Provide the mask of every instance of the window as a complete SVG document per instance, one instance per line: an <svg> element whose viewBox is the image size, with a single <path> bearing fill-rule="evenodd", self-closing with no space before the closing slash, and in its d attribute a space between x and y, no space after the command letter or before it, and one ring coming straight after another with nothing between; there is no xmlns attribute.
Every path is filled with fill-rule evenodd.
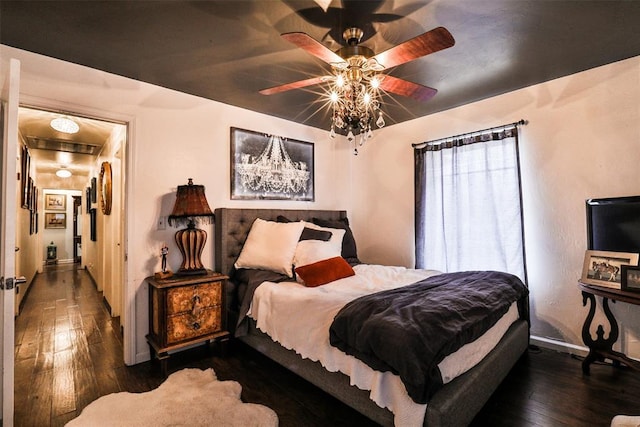
<svg viewBox="0 0 640 427"><path fill-rule="evenodd" d="M487 132L473 136L468 135L447 140L438 144L430 142L415 147L416 226L416 267L440 270L446 272L473 270L495 270L508 272L526 281L520 177L518 153L517 127L513 125L498 132Z"/></svg>

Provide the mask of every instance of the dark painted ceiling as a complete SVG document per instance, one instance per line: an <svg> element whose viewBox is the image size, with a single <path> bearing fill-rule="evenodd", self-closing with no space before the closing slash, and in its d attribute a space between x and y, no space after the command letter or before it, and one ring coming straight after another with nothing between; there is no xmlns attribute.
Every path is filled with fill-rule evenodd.
<svg viewBox="0 0 640 427"><path fill-rule="evenodd" d="M515 0L349 1L333 0L326 12L319 6L325 1L255 0L219 1L1 1L0 6L0 43L229 104L325 129L329 127L328 112L319 101L320 86L268 96L258 94L260 89L328 73L330 66L280 38L281 32L305 32L333 50L340 48L342 30L354 24L366 30L363 43L377 53L439 26L445 26L456 40L455 46L385 71L390 75L438 89L438 94L426 103L394 95L383 100L388 124L397 123L634 56L640 55L640 1Z"/></svg>

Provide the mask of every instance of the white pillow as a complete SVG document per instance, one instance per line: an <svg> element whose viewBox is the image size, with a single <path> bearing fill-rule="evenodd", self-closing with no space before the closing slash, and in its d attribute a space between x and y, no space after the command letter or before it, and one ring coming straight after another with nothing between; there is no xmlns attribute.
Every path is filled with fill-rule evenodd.
<svg viewBox="0 0 640 427"><path fill-rule="evenodd" d="M297 244L304 227L304 222L281 223L263 220L258 217L254 222L238 258L234 265L239 268L264 269L292 276L292 264Z"/></svg>
<svg viewBox="0 0 640 427"><path fill-rule="evenodd" d="M311 223L304 223L304 226L317 230L328 231L332 233L331 237L329 241L311 240L306 240L298 242L295 252L293 263L296 267L311 264L315 262L338 256L341 256L342 243L346 230L342 229L338 229L321 227Z"/></svg>

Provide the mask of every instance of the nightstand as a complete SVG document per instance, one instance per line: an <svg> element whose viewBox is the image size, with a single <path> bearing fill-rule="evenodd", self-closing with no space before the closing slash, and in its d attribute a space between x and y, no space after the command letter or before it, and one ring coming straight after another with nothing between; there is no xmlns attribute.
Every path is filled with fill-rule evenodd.
<svg viewBox="0 0 640 427"><path fill-rule="evenodd" d="M165 279L157 279L151 276L145 279L149 287L149 333L146 337L149 345L152 359L154 355L160 361L162 374L166 377L169 352L174 352L195 344L214 341L220 341L224 352L230 335L226 328L226 314L224 302L225 288L227 276L208 270L207 274L190 276L175 276Z"/></svg>

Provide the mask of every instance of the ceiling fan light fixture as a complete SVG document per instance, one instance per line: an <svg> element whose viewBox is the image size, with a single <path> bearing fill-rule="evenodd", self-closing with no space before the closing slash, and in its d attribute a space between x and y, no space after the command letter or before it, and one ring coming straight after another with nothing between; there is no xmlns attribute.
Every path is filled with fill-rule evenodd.
<svg viewBox="0 0 640 427"><path fill-rule="evenodd" d="M71 134L76 134L79 130L79 126L76 122L71 119L67 117L59 117L51 120L50 125L54 130L64 133Z"/></svg>
<svg viewBox="0 0 640 427"><path fill-rule="evenodd" d="M348 142L354 145L354 154L358 154L355 145L357 136L361 135L359 145L363 145L365 141L372 137L374 125L381 129L385 124L380 108L381 102L379 89L380 80L377 76L377 72L364 66L367 62L357 61L350 61L347 69L334 68L334 75L328 93L330 103L333 110L330 132L330 137L335 138L337 128L346 133Z"/></svg>
<svg viewBox="0 0 640 427"><path fill-rule="evenodd" d="M419 101L426 101L436 94L437 90L423 85L398 78L380 72L403 64L424 56L451 47L456 41L446 28L438 27L377 54L370 48L359 44L365 32L357 27L349 27L342 33L346 44L334 52L304 32L292 32L280 34L283 39L299 47L331 66L332 74L328 76L315 77L260 90L262 95L270 95L318 84L329 84L321 100L333 110L331 116L330 137L335 138L338 132L346 136L349 143L354 144L354 154L358 154L356 139L360 138L359 145L372 138L374 125L381 129L386 124L381 109L381 90L386 94L394 94L412 98Z"/></svg>

